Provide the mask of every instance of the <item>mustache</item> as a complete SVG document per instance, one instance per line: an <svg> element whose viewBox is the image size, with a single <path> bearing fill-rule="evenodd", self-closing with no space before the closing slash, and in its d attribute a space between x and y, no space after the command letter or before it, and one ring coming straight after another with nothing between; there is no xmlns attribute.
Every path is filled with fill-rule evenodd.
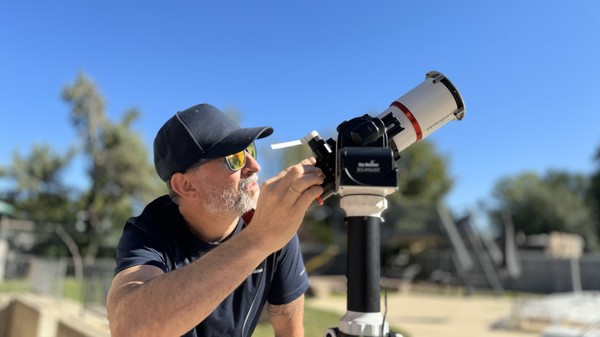
<svg viewBox="0 0 600 337"><path fill-rule="evenodd" d="M246 178L241 179L239 185L240 190L244 190L248 187L247 186L255 182L258 182L258 176L255 174L252 175Z"/></svg>

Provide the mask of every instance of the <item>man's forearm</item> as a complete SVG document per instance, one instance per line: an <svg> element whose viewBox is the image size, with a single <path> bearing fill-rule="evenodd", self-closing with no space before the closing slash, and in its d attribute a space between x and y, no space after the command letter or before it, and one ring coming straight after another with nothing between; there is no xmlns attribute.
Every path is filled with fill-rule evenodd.
<svg viewBox="0 0 600 337"><path fill-rule="evenodd" d="M193 328L208 316L252 271L269 253L261 249L241 233L205 255L193 263L185 267L159 276L145 282L129 281L126 275L122 278L116 277L107 302L107 308L113 337L122 336L180 336Z"/></svg>
<svg viewBox="0 0 600 337"><path fill-rule="evenodd" d="M268 304L267 308L269 316L269 320L274 329L275 337L304 337L304 331L303 321L304 313L304 295L291 302L283 305L276 305Z"/></svg>

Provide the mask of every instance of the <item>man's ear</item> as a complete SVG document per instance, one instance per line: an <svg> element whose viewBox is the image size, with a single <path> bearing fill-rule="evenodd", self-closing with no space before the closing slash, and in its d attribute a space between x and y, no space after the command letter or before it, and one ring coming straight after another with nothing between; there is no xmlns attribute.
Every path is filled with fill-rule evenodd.
<svg viewBox="0 0 600 337"><path fill-rule="evenodd" d="M195 196L197 192L196 188L190 179L188 175L181 173L175 173L171 178L171 184L172 190L182 197L187 198Z"/></svg>

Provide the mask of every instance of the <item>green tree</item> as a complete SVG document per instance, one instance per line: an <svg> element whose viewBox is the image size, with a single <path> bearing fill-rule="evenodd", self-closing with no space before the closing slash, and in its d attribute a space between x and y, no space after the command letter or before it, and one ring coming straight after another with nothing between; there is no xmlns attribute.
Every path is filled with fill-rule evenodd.
<svg viewBox="0 0 600 337"><path fill-rule="evenodd" d="M591 205L594 218L595 228L596 235L600 238L600 146L596 152L594 159L597 167L595 171L592 174L590 180L590 187L588 192L588 196L590 200Z"/></svg>
<svg viewBox="0 0 600 337"><path fill-rule="evenodd" d="M60 155L56 153L47 145L35 145L28 157L15 152L10 166L0 168L0 176L11 182L5 192L5 198L16 206L21 217L35 221L40 232L34 253L53 256L65 256L68 250L73 257L83 251L90 263L104 245L109 248L116 245L117 236L127 218L144 204L158 195L166 192L166 188L157 176L148 159L147 147L142 138L132 127L140 112L134 109L126 111L119 122L111 122L105 115L104 101L92 81L80 73L73 84L65 87L62 96L70 106L71 121L77 132L77 146ZM75 155L83 157L86 163L85 169L89 180L89 186L68 187L65 182L64 172Z"/></svg>
<svg viewBox="0 0 600 337"><path fill-rule="evenodd" d="M501 212L505 210L509 211L512 217L516 231L520 231L526 234L537 234L558 231L577 234L581 235L586 243L586 248L593 250L598 249L598 237L594 227L594 220L591 206L586 197L590 182L589 178L583 175L557 171L550 171L542 177L534 173L523 173L516 176L502 179L497 182L493 190L493 196L497 202L497 206L490 211L492 222L498 230L501 226Z"/></svg>
<svg viewBox="0 0 600 337"><path fill-rule="evenodd" d="M412 145L401 153L401 158L397 161L398 169L398 192L388 196L389 205L384 215L388 227L396 230L415 231L438 230L438 224L437 207L452 188L453 181L448 172L448 160L439 153L434 143L427 141L421 141Z"/></svg>
<svg viewBox="0 0 600 337"><path fill-rule="evenodd" d="M87 162L87 173L90 184L89 189L83 192L77 203L85 213L83 220L88 241L86 257L89 261L97 255L102 244L102 239L114 225L120 227L133 210L137 202L147 202L153 197L159 194L162 186L153 169L149 163L147 149L140 135L131 129L133 123L140 114L136 109L127 110L120 122L112 122L106 118L104 100L96 88L94 83L81 72L73 84L65 87L62 94L63 98L70 106L71 121L77 131L81 146L80 150Z"/></svg>
<svg viewBox="0 0 600 337"><path fill-rule="evenodd" d="M414 144L401 153L401 157L397 163L399 168L399 194L404 198L412 199L434 204L440 203L452 187L453 183L452 179L448 176L448 160L439 153L434 143L427 141L422 141Z"/></svg>
<svg viewBox="0 0 600 337"><path fill-rule="evenodd" d="M69 196L72 192L63 182L62 177L74 154L72 150L63 155L58 154L47 145L34 145L29 155L22 156L19 152L14 152L11 165L3 168L3 177L13 182L13 186L7 194L7 198L20 212L22 216L43 226L48 223L71 223L73 218ZM51 231L51 228L39 228L43 231Z"/></svg>
<svg viewBox="0 0 600 337"><path fill-rule="evenodd" d="M13 181L15 186L8 196L24 218L31 220L36 224L37 234L36 241L31 253L47 256L63 256L70 254L73 259L76 277L80 279L83 274L83 269L80 251L76 239L80 241L84 239L74 228L77 210L69 198L71 191L62 181L62 176L74 153L71 149L64 155L57 154L47 145L34 145L30 154L24 157L16 151L13 155L12 165L1 170L0 175Z"/></svg>

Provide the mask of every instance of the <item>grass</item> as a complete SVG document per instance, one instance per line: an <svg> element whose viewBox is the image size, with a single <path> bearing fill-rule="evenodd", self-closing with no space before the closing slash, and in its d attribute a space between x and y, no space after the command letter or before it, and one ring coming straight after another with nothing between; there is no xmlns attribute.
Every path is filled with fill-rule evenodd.
<svg viewBox="0 0 600 337"><path fill-rule="evenodd" d="M11 281L6 281L0 282L0 293L21 292L27 291L30 288L28 283L22 280L9 280Z"/></svg>
<svg viewBox="0 0 600 337"><path fill-rule="evenodd" d="M313 308L309 306L305 307L304 317L305 337L323 337L328 328L337 326L340 318L338 314ZM258 324L252 336L255 337L273 337L273 330L271 326L268 322Z"/></svg>
<svg viewBox="0 0 600 337"><path fill-rule="evenodd" d="M320 337L325 336L327 329L337 327L341 316L337 313L321 310L306 304L304 314L304 321L305 337ZM273 330L271 326L268 322L258 324L252 336L253 337L273 337ZM400 333L405 337L410 337L408 334L397 328L392 326L390 329L395 332Z"/></svg>
<svg viewBox="0 0 600 337"><path fill-rule="evenodd" d="M77 281L73 278L66 278L63 282L61 293L63 297L74 300L80 302L82 301L82 283ZM31 286L28 280L20 279L15 280L11 280L5 281L0 282L0 293L15 293L31 291Z"/></svg>
<svg viewBox="0 0 600 337"><path fill-rule="evenodd" d="M82 286L83 288L82 282L77 281L75 278L66 278L63 283L62 294L64 298L68 298L80 302L82 301Z"/></svg>

